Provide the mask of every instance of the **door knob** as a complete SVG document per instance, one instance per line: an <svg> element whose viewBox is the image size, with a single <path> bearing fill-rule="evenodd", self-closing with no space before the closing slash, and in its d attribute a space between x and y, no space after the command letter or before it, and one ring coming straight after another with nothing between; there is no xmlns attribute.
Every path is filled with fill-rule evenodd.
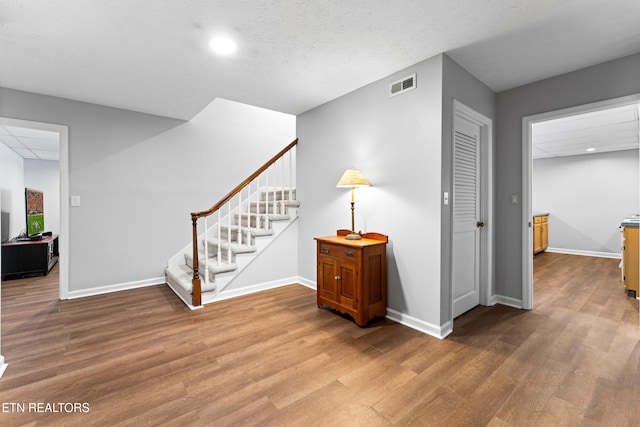
<svg viewBox="0 0 640 427"><path fill-rule="evenodd" d="M478 226L476 227L484 227L484 222L480 221L478 221L476 225Z"/></svg>
<svg viewBox="0 0 640 427"><path fill-rule="evenodd" d="M335 275L335 280L340 280L341 278L341 276L337 275L336 277Z"/></svg>

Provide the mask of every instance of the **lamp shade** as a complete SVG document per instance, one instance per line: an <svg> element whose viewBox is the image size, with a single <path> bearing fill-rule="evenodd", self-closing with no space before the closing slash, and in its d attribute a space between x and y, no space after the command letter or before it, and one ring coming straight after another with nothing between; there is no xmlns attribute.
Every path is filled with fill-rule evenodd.
<svg viewBox="0 0 640 427"><path fill-rule="evenodd" d="M358 169L347 169L344 173L335 187L345 187L349 188L370 186L370 184L364 177Z"/></svg>

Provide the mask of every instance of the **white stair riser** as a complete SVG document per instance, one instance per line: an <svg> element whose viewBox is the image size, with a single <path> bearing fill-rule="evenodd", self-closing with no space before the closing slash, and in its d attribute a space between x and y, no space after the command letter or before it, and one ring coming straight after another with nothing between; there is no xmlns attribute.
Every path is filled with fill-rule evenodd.
<svg viewBox="0 0 640 427"><path fill-rule="evenodd" d="M283 206L279 203L275 204L271 203L266 204L264 203L252 203L249 207L249 211L252 213L266 214L270 214L277 213L277 214L284 213L288 213L288 209L287 205Z"/></svg>
<svg viewBox="0 0 640 427"><path fill-rule="evenodd" d="M296 191L292 189L291 197L288 189L285 189L283 194L282 190L276 190L275 193L273 191L263 192L261 193L260 200L264 201L283 200L296 200Z"/></svg>
<svg viewBox="0 0 640 427"><path fill-rule="evenodd" d="M245 213L241 215L237 214L234 215L235 225L241 225L245 227L249 226L259 228L266 228L266 216L263 214L253 214L249 215Z"/></svg>
<svg viewBox="0 0 640 427"><path fill-rule="evenodd" d="M225 227L221 227L220 236L222 240L228 240L230 235L231 241L236 242L238 241L238 235L241 230L235 229L229 229ZM246 228L242 230L242 243L245 244L253 245L255 241L255 237Z"/></svg>

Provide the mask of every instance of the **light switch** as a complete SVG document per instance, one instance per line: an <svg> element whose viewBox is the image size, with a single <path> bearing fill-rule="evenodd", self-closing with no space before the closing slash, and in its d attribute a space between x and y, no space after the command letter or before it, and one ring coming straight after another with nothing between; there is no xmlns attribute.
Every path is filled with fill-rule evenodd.
<svg viewBox="0 0 640 427"><path fill-rule="evenodd" d="M74 207L79 207L81 204L81 200L80 196L76 196L78 195L74 196L71 196L71 206Z"/></svg>
<svg viewBox="0 0 640 427"><path fill-rule="evenodd" d="M511 205L518 205L519 203L519 194L517 193L511 193L510 197L510 201Z"/></svg>
<svg viewBox="0 0 640 427"><path fill-rule="evenodd" d="M448 205L449 203L449 194L448 192L444 192L443 197L443 203L444 205Z"/></svg>

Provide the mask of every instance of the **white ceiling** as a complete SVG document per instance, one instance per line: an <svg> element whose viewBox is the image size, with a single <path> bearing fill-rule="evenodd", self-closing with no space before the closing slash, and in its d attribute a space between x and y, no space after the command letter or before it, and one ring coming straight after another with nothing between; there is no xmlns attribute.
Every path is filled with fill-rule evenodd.
<svg viewBox="0 0 640 427"><path fill-rule="evenodd" d="M22 157L26 159L49 160L59 160L59 151L60 147L59 140L59 135L57 132L10 126L0 126L0 142L6 145Z"/></svg>
<svg viewBox="0 0 640 427"><path fill-rule="evenodd" d="M640 125L639 118L640 108L638 104L580 114L533 124L532 129L532 154L534 159L615 151L634 149L639 148L640 132Z"/></svg>
<svg viewBox="0 0 640 427"><path fill-rule="evenodd" d="M420 61L444 52L496 92L639 52L640 44L640 0L373 0L365 1L319 0L0 0L0 86L187 120L189 120L217 96L296 115ZM239 51L231 57L215 57L208 48L209 37L223 33L234 37Z"/></svg>

